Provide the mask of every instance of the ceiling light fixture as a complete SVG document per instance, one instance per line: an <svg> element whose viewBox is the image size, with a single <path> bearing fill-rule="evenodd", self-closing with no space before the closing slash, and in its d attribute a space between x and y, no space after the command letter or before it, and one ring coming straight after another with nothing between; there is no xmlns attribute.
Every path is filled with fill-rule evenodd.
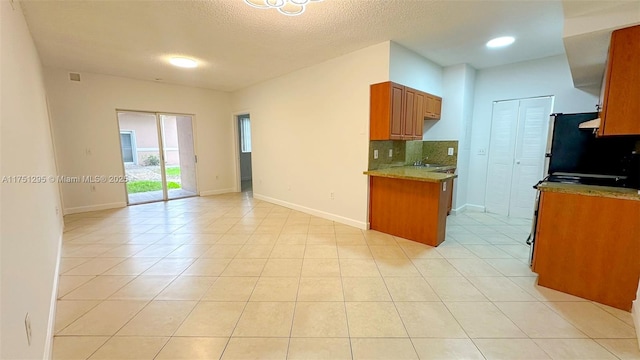
<svg viewBox="0 0 640 360"><path fill-rule="evenodd" d="M179 57L173 57L168 61L173 65L178 67L189 68L194 68L198 66L198 62L194 60L189 58Z"/></svg>
<svg viewBox="0 0 640 360"><path fill-rule="evenodd" d="M305 10L306 5L312 2L319 2L324 0L244 0L247 4L253 7L261 9L271 9L275 8L281 13L288 16L296 16L302 14Z"/></svg>
<svg viewBox="0 0 640 360"><path fill-rule="evenodd" d="M511 36L505 36L501 37L498 37L491 40L486 43L486 46L490 48L498 48L507 46L512 44L515 40L515 38Z"/></svg>

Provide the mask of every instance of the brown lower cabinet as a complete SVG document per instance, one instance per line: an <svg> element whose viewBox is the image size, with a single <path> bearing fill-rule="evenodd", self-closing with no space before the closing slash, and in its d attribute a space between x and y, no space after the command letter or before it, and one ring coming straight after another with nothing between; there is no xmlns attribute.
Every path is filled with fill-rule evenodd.
<svg viewBox="0 0 640 360"><path fill-rule="evenodd" d="M432 182L403 179L370 176L370 228L375 230L433 246L437 246L444 241L445 237L446 220L453 179L442 182Z"/></svg>
<svg viewBox="0 0 640 360"><path fill-rule="evenodd" d="M533 271L539 274L538 284L553 289L608 305L622 310L629 311L635 298L640 274L640 201L634 200L543 191L541 195L533 263Z"/></svg>

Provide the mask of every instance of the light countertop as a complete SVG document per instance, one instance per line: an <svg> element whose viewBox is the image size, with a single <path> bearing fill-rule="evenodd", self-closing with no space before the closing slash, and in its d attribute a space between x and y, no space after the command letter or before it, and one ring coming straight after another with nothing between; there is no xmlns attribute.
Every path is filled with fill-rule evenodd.
<svg viewBox="0 0 640 360"><path fill-rule="evenodd" d="M457 175L444 173L443 171L452 170L456 168L453 166L434 167L430 168L418 166L402 166L400 167L395 167L375 170L371 170L363 172L365 175L390 178L392 178L427 182L444 182L457 177Z"/></svg>
<svg viewBox="0 0 640 360"><path fill-rule="evenodd" d="M616 198L640 201L640 191L636 189L613 187L563 183L549 182L544 182L538 186L539 190L544 191L593 196Z"/></svg>

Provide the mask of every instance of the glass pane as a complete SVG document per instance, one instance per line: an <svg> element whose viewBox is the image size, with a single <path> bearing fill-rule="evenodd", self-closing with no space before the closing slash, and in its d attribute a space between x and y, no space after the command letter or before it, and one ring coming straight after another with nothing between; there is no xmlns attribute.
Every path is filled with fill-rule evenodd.
<svg viewBox="0 0 640 360"><path fill-rule="evenodd" d="M161 124L163 131L163 138L166 176L168 192L168 198L172 199L193 196L197 195L196 184L195 161L195 155L193 143L192 119L188 116L164 115L160 115Z"/></svg>
<svg viewBox="0 0 640 360"><path fill-rule="evenodd" d="M241 152L247 153L251 152L251 135L250 118L246 117L247 118L240 118L240 122L241 144Z"/></svg>
<svg viewBox="0 0 640 360"><path fill-rule="evenodd" d="M126 184L129 204L132 204L163 200L162 181L157 127L157 123L155 114L128 112L118 112L118 118L121 134L122 152L128 184Z"/></svg>
<svg viewBox="0 0 640 360"><path fill-rule="evenodd" d="M124 162L129 163L133 162L133 155L132 138L132 134L130 133L125 133L120 135L121 141L123 160Z"/></svg>

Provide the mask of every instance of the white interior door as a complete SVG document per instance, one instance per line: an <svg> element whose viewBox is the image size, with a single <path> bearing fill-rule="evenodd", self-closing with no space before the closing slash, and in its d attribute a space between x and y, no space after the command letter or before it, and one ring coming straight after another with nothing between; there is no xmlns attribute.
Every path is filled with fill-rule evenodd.
<svg viewBox="0 0 640 360"><path fill-rule="evenodd" d="M538 98L494 102L488 164L486 199L485 203L486 211L506 216L525 218L532 218L536 192L532 187L544 176L544 157L548 134L549 116L552 110L552 97Z"/></svg>
<svg viewBox="0 0 640 360"><path fill-rule="evenodd" d="M510 195L512 183L513 167L518 117L519 100L503 101L494 103L493 110L489 151L486 195L485 206L487 212L508 216L509 212Z"/></svg>
<svg viewBox="0 0 640 360"><path fill-rule="evenodd" d="M520 101L514 165L509 208L509 217L531 218L533 214L533 209L535 202L536 190L532 187L544 176L544 156L546 148L548 134L549 118L551 112L552 98L544 98L526 99Z"/></svg>

